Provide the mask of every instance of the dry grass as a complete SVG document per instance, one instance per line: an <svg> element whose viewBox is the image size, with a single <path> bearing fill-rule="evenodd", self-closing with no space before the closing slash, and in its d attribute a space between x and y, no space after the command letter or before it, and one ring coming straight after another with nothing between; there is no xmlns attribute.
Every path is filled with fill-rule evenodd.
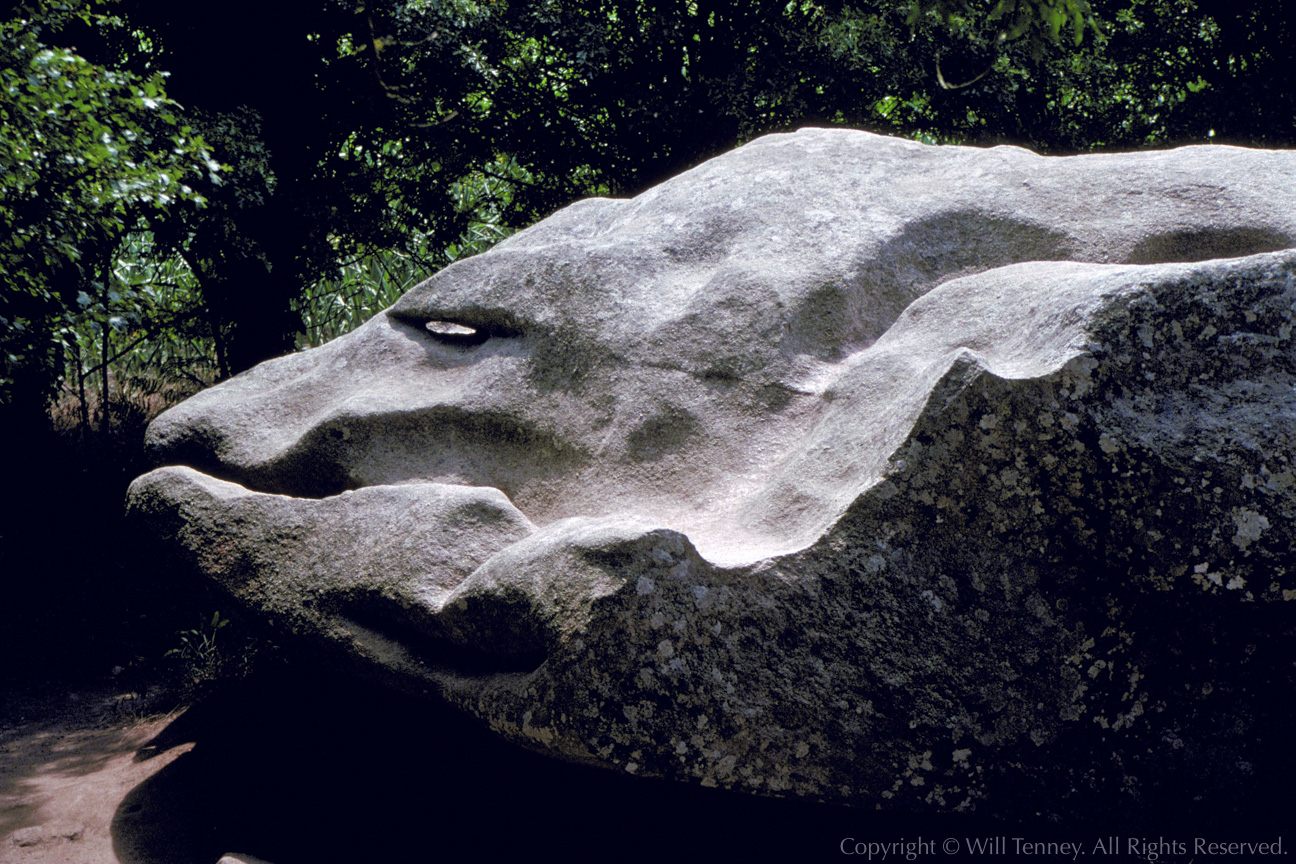
<svg viewBox="0 0 1296 864"><path fill-rule="evenodd" d="M86 386L84 399L74 388L66 385L49 408L50 425L59 436L69 440L87 440L93 435L102 438L106 430L107 436L125 446L137 446L148 423L164 411L178 404L203 389L203 382L152 377L130 376L120 380L110 373L107 405L98 386ZM105 425L105 408L109 414Z"/></svg>

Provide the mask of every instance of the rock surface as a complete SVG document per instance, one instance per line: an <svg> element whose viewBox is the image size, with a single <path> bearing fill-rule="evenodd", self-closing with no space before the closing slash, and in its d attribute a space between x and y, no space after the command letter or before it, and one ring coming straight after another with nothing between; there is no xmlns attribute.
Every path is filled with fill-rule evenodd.
<svg viewBox="0 0 1296 864"><path fill-rule="evenodd" d="M272 361L201 394L157 419L148 435L160 468L133 484L129 506L181 566L206 575L278 632L407 688L440 694L511 739L558 756L642 775L857 804L1013 813L1236 803L1284 747L1293 664L1296 371L1296 208L1296 154L1218 147L1047 159L1016 148L940 148L839 129L764 137L627 201L586 200L425 282L358 330L316 350Z"/></svg>

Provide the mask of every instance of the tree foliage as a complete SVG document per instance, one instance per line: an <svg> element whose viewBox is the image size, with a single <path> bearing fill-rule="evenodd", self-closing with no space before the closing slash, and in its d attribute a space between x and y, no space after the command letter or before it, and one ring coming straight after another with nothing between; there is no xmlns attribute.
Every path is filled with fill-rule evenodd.
<svg viewBox="0 0 1296 864"><path fill-rule="evenodd" d="M7 377L23 358L61 350L57 331L79 315L104 334L75 347L101 361L138 339L200 334L220 375L227 375L368 315L394 289L582 196L633 193L759 134L811 124L842 124L937 142L1018 143L1049 153L1225 140L1287 146L1296 134L1294 98L1280 86L1291 43L1291 15L1280 0L1235 5L1216 0L636 0L230 0L219 9L141 0L82 0L86 5L35 4L2 30L5 83L0 214L16 239L4 246ZM149 270L123 253L172 263ZM205 148L223 165L219 184Z"/></svg>
<svg viewBox="0 0 1296 864"><path fill-rule="evenodd" d="M72 21L111 27L82 8L30 7L26 15L0 24L0 239L0 402L41 406L57 376L72 324L89 315L100 329L123 328L133 298L123 295L109 279L115 249L146 215L168 214L185 205L200 205L203 200L192 184L219 171L199 136L177 118L176 105L166 96L161 73L143 76L99 66L69 49L46 45L43 36Z"/></svg>
<svg viewBox="0 0 1296 864"><path fill-rule="evenodd" d="M240 178L211 194L211 205L165 235L192 266L211 314L222 370L229 373L292 347L299 297L308 285L337 274L340 264L395 247L430 268L444 264L480 230L479 207L508 225L521 226L583 195L631 193L762 132L813 122L843 122L894 129L927 125L944 139L960 135L959 123L932 106L933 67L941 54L983 51L953 0L859 4L706 0L656 4L635 0L480 2L476 0L300 0L271 7L235 0L215 19L191 6L123 0L121 7L151 46L134 62L170 69L176 98L196 108L190 119ZM1022 44L1046 41L1047 21L1027 30ZM259 62L229 64L223 56L230 45ZM1053 5L1023 0L1021 9L1052 16ZM238 197L247 183L258 188L254 202ZM470 208L455 191L478 189ZM1064 0L1064 9L1085 8L1080 0ZM1023 11L1013 21L1034 21Z"/></svg>

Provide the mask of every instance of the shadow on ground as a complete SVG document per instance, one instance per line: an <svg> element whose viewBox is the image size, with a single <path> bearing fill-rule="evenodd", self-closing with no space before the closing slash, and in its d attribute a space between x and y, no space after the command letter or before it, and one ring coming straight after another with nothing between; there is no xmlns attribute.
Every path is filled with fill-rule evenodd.
<svg viewBox="0 0 1296 864"><path fill-rule="evenodd" d="M748 796L635 778L558 762L504 743L456 712L386 692L290 678L278 671L226 690L187 711L138 752L141 760L189 741L196 746L131 791L117 810L112 825L113 848L121 861L214 864L223 852L238 850L281 864L342 861L429 861L446 856L629 859L714 853L726 860L749 853L767 861L774 852L794 853L798 859L839 857L843 837L885 833L890 840L923 826L888 815ZM966 820L944 820L948 827L989 829Z"/></svg>
<svg viewBox="0 0 1296 864"><path fill-rule="evenodd" d="M190 741L195 745L130 792L119 807L111 826L114 851L127 864L214 864L223 852L240 851L280 864L367 861L422 862L453 856L507 860L557 857L561 860L671 860L715 855L718 860L840 860L844 840L887 842L921 839L937 844L910 860L978 860L986 855L968 855L968 839L997 837L1082 842L1088 855L1096 843L1117 833L1117 826L1006 823L958 815L916 816L767 799L633 777L561 763L509 745L452 710L365 686L307 677L286 667L224 689L186 712L138 751L136 760L146 760ZM1216 839L1275 839L1278 824L1261 812L1256 820L1225 820L1210 829ZM1122 834L1192 838L1201 825L1118 826ZM950 838L961 844L953 854L940 848Z"/></svg>

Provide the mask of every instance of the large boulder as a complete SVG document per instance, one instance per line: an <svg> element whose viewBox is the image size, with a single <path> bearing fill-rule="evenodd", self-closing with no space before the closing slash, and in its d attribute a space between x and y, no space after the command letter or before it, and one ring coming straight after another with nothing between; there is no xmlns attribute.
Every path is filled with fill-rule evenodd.
<svg viewBox="0 0 1296 864"><path fill-rule="evenodd" d="M358 330L319 348L266 363L183 403L152 424L148 441L161 468L135 481L128 506L182 565L209 578L287 641L460 706L506 737L557 756L647 776L856 804L1029 813L1109 806L1209 806L1243 797L1283 751L1293 680L1296 369L1296 207L1296 153L1216 147L1050 159L1016 148L935 147L853 131L816 129L762 138L629 200L585 200L424 282Z"/></svg>

